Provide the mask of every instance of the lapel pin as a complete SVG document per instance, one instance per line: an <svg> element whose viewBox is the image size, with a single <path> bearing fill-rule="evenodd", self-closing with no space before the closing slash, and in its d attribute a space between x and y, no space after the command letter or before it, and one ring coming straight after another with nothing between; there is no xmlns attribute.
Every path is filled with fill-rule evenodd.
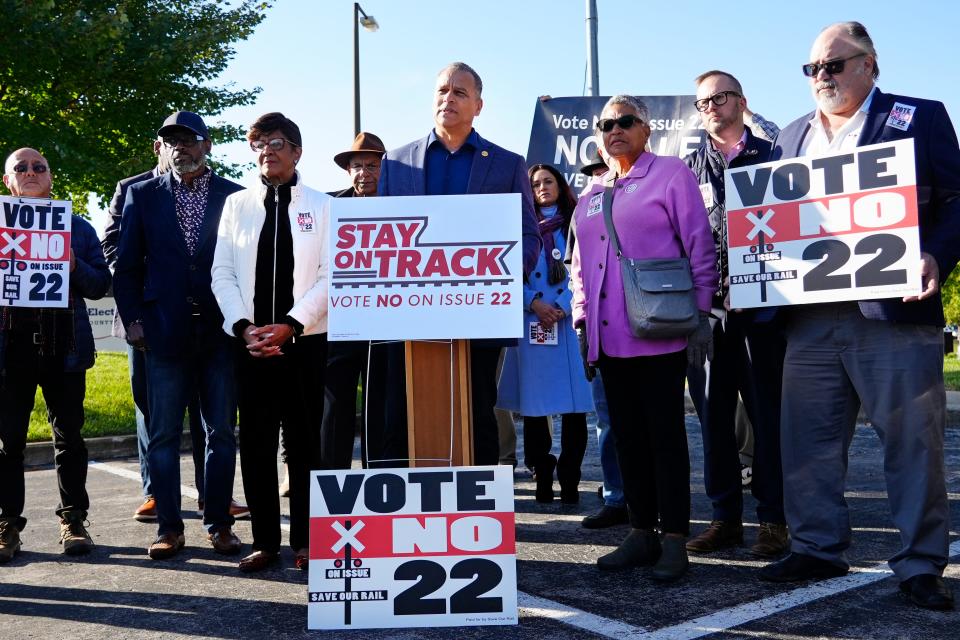
<svg viewBox="0 0 960 640"><path fill-rule="evenodd" d="M482 158L483 157L485 157L489 156L489 152L485 150L484 149L481 153Z"/></svg>

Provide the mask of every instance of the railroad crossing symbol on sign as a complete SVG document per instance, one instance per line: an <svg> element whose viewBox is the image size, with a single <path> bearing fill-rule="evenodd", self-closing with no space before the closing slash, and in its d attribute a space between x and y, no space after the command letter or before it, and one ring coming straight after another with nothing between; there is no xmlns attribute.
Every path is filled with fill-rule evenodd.
<svg viewBox="0 0 960 640"><path fill-rule="evenodd" d="M350 521L346 521L346 528L336 521L330 526L342 536L331 548L332 551L338 552L348 544L361 553L365 547L356 537L359 532L365 526L363 522L359 521L350 529Z"/></svg>
<svg viewBox="0 0 960 640"><path fill-rule="evenodd" d="M760 217L752 213L746 213L746 219L750 221L753 225L751 231L747 234L747 238L751 240L755 238L760 233L766 233L768 237L772 238L775 234L774 230L768 226L768 223L775 213L775 211L771 209L765 214L758 210Z"/></svg>
<svg viewBox="0 0 960 640"><path fill-rule="evenodd" d="M13 254L13 252L20 256L25 256L27 252L21 245L26 240L27 236L25 233L18 235L15 231L12 236L9 232L5 231L0 235L5 243L2 249L0 249L0 254Z"/></svg>

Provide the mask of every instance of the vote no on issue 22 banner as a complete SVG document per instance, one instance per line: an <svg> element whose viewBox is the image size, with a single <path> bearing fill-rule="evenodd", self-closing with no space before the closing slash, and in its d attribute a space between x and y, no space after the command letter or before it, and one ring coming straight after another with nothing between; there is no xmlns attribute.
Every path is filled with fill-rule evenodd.
<svg viewBox="0 0 960 640"><path fill-rule="evenodd" d="M800 157L725 172L727 211L731 307L742 308L898 297L918 294L921 287L919 237L913 140L900 140L818 157Z"/></svg>
<svg viewBox="0 0 960 640"><path fill-rule="evenodd" d="M0 305L19 307L67 307L69 300L69 290L72 202L16 197L0 197L3 209L3 218L0 222L0 273L2 277L2 291L0 295Z"/></svg>
<svg viewBox="0 0 960 640"><path fill-rule="evenodd" d="M331 206L328 337L332 340L406 340L431 339L514 338L522 336L522 263L520 194L487 194L483 195L419 196L333 199Z"/></svg>
<svg viewBox="0 0 960 640"><path fill-rule="evenodd" d="M308 612L308 629L331 629L499 625L517 624L517 601L512 468L508 466L493 466L312 472Z"/></svg>

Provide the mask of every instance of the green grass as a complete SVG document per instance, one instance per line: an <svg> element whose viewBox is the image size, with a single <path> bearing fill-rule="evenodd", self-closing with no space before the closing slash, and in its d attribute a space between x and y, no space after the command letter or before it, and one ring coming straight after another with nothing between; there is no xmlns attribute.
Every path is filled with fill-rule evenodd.
<svg viewBox="0 0 960 640"><path fill-rule="evenodd" d="M960 391L960 362L957 357L957 353L952 353L945 356L944 363L944 377L945 387L947 390Z"/></svg>
<svg viewBox="0 0 960 640"><path fill-rule="evenodd" d="M132 397L130 392L126 353L98 353L95 367L87 371L86 384L84 437L93 437L136 433L136 429ZM52 437L47 418L47 409L41 393L38 389L28 433L28 442L49 441Z"/></svg>
<svg viewBox="0 0 960 640"><path fill-rule="evenodd" d="M103 352L97 355L96 365L87 372L86 385L84 437L94 437L132 434L136 432L134 409L129 383L127 357L124 353ZM38 389L28 432L28 442L49 441L52 436L46 415L47 409L41 393ZM360 412L360 395L358 387L357 412Z"/></svg>

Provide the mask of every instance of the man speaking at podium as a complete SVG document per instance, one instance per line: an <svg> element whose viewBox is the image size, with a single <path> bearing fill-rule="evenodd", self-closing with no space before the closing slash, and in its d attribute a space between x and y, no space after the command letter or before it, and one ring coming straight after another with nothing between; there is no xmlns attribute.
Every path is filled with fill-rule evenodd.
<svg viewBox="0 0 960 640"><path fill-rule="evenodd" d="M482 82L477 72L464 62L454 62L442 69L437 78L434 96L434 128L427 136L387 153L382 164L378 193L382 196L406 196L511 193L520 193L522 205L522 245L524 272L529 272L536 263L541 245L524 158L481 138L471 125L482 109ZM476 465L497 465L499 460L499 441L494 409L497 392L496 369L500 351L510 340L472 340L470 346L470 355L474 460ZM391 345L388 375L391 382L387 397L384 459L407 459L406 408L403 344ZM479 222L465 220L465 225Z"/></svg>

